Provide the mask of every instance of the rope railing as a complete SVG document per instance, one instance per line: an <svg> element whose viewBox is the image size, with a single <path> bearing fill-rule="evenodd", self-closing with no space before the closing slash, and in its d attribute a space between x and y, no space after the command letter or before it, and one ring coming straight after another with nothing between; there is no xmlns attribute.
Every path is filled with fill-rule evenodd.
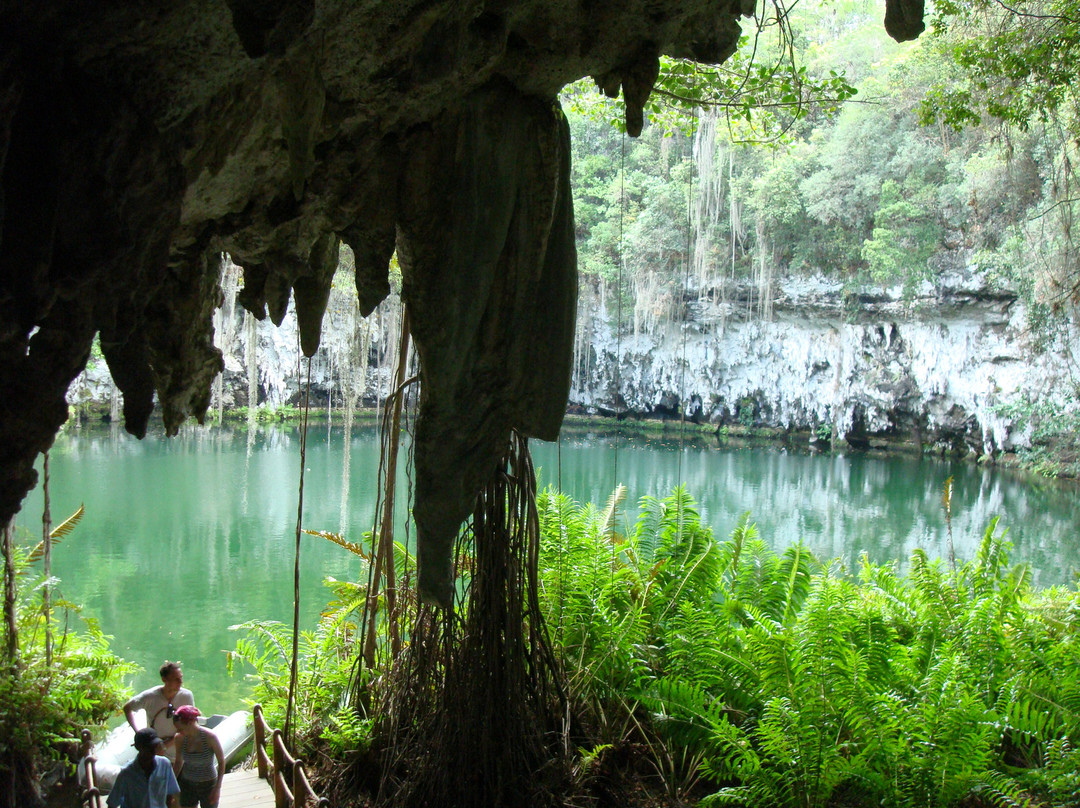
<svg viewBox="0 0 1080 808"><path fill-rule="evenodd" d="M276 808L305 808L311 804L319 808L328 808L329 801L315 792L307 776L303 761L295 758L288 750L281 730L270 727L265 718L261 705L256 704L253 709L255 737L255 751L259 777L269 782L274 792ZM266 750L268 737L270 741L272 759Z"/></svg>

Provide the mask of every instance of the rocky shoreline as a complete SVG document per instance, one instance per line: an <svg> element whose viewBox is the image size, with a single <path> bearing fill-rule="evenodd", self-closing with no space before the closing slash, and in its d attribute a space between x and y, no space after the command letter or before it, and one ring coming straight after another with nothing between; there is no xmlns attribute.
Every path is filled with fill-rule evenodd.
<svg viewBox="0 0 1080 808"><path fill-rule="evenodd" d="M1029 468L1048 476L1076 476L1080 467L1072 440L1043 427L1069 423L1078 416L1069 343L1047 344L1029 330L1026 306L1016 293L996 287L959 252L939 271L939 282L912 289L857 288L819 274L772 277L766 286L743 281L687 290L682 303L682 319L614 330L620 319L604 305L603 294L582 284L573 380L567 407L568 415L629 422L688 421L721 438L762 438L820 450L836 447L878 452L926 453ZM396 296L367 319L359 317L351 288L334 289L324 326L323 345L311 365L311 398L314 411L378 408L390 390L398 324ZM218 316L217 340L225 355L225 371L216 382L210 414L219 418L242 417L252 396L262 412L280 412L299 403L296 324L291 312L280 327L255 321L227 301ZM103 362L92 362L70 389L68 401L88 418L119 417L121 400Z"/></svg>

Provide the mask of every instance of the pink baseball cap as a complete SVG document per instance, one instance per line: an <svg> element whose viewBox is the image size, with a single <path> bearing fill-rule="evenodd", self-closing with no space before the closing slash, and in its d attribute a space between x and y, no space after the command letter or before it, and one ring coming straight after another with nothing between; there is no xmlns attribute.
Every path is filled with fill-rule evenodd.
<svg viewBox="0 0 1080 808"><path fill-rule="evenodd" d="M196 707L189 705L182 705L174 711L174 718L187 721L192 721L197 719L201 713Z"/></svg>

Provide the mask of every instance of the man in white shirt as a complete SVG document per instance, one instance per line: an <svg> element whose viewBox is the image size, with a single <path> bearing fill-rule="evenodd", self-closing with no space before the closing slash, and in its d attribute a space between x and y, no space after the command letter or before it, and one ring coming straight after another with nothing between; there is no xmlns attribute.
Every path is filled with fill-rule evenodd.
<svg viewBox="0 0 1080 808"><path fill-rule="evenodd" d="M136 731L134 745L137 750L136 758L120 770L107 798L107 805L111 808L177 808L180 789L168 759L161 754L163 742L152 728L144 728Z"/></svg>
<svg viewBox="0 0 1080 808"><path fill-rule="evenodd" d="M182 687L183 675L179 663L166 661L159 670L163 685L150 688L136 695L123 705L123 710L129 724L133 730L137 729L134 715L135 711L141 709L145 711L146 726L154 729L159 737L165 744L165 754L172 760L174 756L172 741L176 731L172 716L176 709L185 705L194 706L193 692Z"/></svg>

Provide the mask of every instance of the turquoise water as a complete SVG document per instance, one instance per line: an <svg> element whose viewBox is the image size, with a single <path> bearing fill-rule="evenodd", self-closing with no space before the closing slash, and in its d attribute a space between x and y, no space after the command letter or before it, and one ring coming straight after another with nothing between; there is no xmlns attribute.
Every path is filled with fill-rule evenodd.
<svg viewBox="0 0 1080 808"><path fill-rule="evenodd" d="M238 635L228 627L252 618L291 621L300 456L300 433L293 427L191 428L169 440L152 434L141 442L116 429L73 430L59 437L50 455L52 515L56 523L85 503L86 513L78 528L54 550L54 573L60 577L62 595L83 605L113 638L114 651L146 668L130 683L135 690L157 683L156 669L165 658L179 659L201 710L224 713L240 707L250 688L243 676L226 674L224 651L234 647ZM576 499L604 504L619 480L629 488L626 521L634 519L634 502L642 495L664 496L682 481L699 503L701 514L722 538L748 510L765 540L780 548L800 539L820 555L853 564L863 551L876 561L906 558L917 546L942 559L949 556L949 537L941 502L944 479L954 476L952 535L956 557L969 558L993 515L999 515L1014 544L1013 559L1031 563L1039 586L1072 582L1080 560L1080 522L1074 486L961 463L915 457L876 458L863 455L811 455L774 448L739 449L580 432L555 444L532 442L542 484L558 484ZM347 453L343 428L320 425L310 429L306 459L303 522L305 528L342 532L355 541L373 526L379 446L373 427L353 427ZM301 546L302 625L311 626L328 597L323 578L356 579L359 559L325 540L304 535ZM41 494L39 489L29 495L16 524L40 535Z"/></svg>

